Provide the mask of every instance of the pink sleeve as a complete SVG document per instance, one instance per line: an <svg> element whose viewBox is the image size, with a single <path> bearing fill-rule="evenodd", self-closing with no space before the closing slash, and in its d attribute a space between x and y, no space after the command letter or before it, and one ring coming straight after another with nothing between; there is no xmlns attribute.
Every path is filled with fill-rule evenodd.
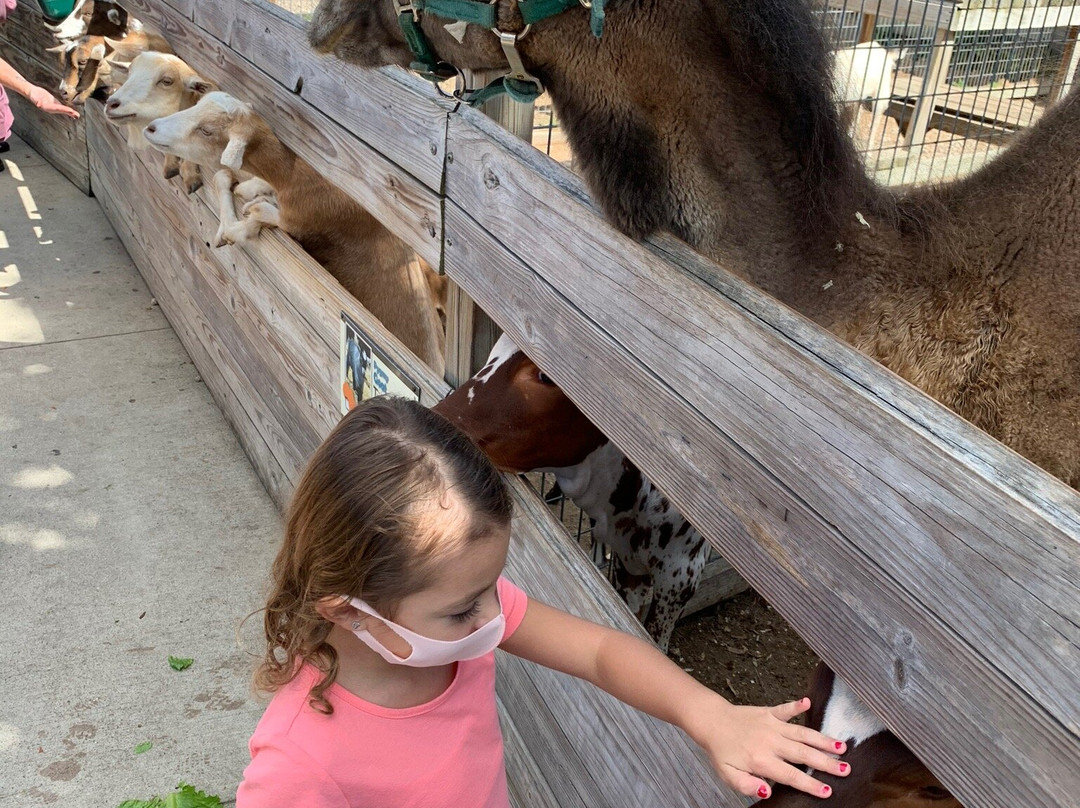
<svg viewBox="0 0 1080 808"><path fill-rule="evenodd" d="M348 808L349 803L337 785L311 757L286 741L283 745L266 745L253 748L251 762L244 771L244 778L237 791L236 808Z"/></svg>
<svg viewBox="0 0 1080 808"><path fill-rule="evenodd" d="M508 639L516 630L523 620L528 602L525 592L503 577L499 577L497 584L497 589L502 607L505 623L505 628L502 640Z"/></svg>

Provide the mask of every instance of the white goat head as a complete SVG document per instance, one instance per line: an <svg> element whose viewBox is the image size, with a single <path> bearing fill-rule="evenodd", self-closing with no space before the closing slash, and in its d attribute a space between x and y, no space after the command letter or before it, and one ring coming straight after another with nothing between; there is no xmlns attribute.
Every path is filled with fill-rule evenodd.
<svg viewBox="0 0 1080 808"><path fill-rule="evenodd" d="M221 166L237 171L241 170L245 150L256 134L259 120L250 105L222 92L209 92L193 107L153 121L143 130L146 138L156 149L202 165Z"/></svg>
<svg viewBox="0 0 1080 808"><path fill-rule="evenodd" d="M127 77L122 86L113 93L105 107L105 115L111 123L141 129L156 119L165 117L195 105L200 98L213 90L214 86L199 76L190 66L174 55L152 51L139 54L127 67Z"/></svg>

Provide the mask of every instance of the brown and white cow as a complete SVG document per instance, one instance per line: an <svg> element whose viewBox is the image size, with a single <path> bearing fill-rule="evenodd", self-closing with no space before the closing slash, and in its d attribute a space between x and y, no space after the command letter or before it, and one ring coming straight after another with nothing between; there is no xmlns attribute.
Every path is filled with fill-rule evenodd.
<svg viewBox="0 0 1080 808"><path fill-rule="evenodd" d="M616 587L659 646L666 651L676 622L699 583L708 555L708 545L696 530L622 452L601 433L568 398L505 334L495 345L484 368L434 408L469 434L499 468L510 472L551 471L561 488L594 522L593 537L607 545L617 557Z"/></svg>
<svg viewBox="0 0 1080 808"><path fill-rule="evenodd" d="M842 778L815 771L815 776L833 788L833 795L828 801L830 808L962 808L961 803L947 791L932 773L887 728L883 723L840 677L821 662L814 673L809 694L812 706L807 718L808 726L848 743L844 760L851 764L850 776ZM768 802L771 808L810 808L821 804L820 799L778 784Z"/></svg>

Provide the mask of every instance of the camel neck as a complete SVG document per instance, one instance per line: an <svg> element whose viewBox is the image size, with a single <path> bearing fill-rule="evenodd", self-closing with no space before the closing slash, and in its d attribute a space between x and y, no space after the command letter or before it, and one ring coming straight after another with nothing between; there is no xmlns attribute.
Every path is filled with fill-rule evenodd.
<svg viewBox="0 0 1080 808"><path fill-rule="evenodd" d="M864 173L828 91L829 56L810 16L776 46L756 31L765 7L779 5L769 0L728 0L722 3L691 3L695 12L618 14L613 5L603 39L596 44L581 20L569 20L555 30L534 35L536 69L549 88L584 178L608 217L623 231L638 238L656 230L667 229L707 255L749 267L758 262L804 262L808 252L831 250L857 208L872 220L875 191ZM800 45L784 50L787 39Z"/></svg>

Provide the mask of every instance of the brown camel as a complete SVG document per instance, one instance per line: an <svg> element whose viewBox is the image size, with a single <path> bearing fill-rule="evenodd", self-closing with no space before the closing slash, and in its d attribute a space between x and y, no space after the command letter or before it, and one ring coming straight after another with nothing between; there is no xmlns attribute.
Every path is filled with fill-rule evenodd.
<svg viewBox="0 0 1080 808"><path fill-rule="evenodd" d="M801 0L607 0L606 28L599 41L590 33L586 9L576 8L534 25L518 46L526 67L546 84L591 192L611 220L633 238L666 229L832 331L1073 487L1080 485L1080 287L1072 267L1080 255L1073 184L1080 178L1080 100L1072 92L1001 157L964 181L897 196L866 178L831 96L831 61L816 22ZM390 1L323 0L312 21L311 42L363 66L408 65L412 59ZM506 59L493 33L470 25L461 43L442 27L447 21L425 13L420 20L437 56L457 66L482 70L505 69ZM506 31L522 28L514 1L499 0L499 18Z"/></svg>
<svg viewBox="0 0 1080 808"><path fill-rule="evenodd" d="M614 224L634 238L666 229L863 351L1074 488L1080 486L1080 238L1076 186L1080 176L1080 97L1073 91L997 159L963 181L897 195L868 179L840 122L831 87L831 60L817 24L804 0L605 0L606 20L602 39L590 33L588 9L576 7L534 25L517 46L525 68L546 85L591 194ZM311 23L312 46L364 67L413 62L390 0L322 0ZM507 60L495 34L476 25L445 31L447 20L423 13L420 23L437 57L462 69L506 70ZM497 0L500 29L523 30L515 0ZM945 797L929 779L920 785L934 799Z"/></svg>

